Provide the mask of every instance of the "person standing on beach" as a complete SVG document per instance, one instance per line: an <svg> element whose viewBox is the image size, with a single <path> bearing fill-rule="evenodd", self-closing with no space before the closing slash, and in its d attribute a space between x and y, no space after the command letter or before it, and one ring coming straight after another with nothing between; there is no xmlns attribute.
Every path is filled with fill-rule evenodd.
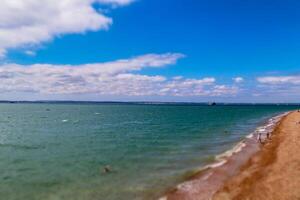
<svg viewBox="0 0 300 200"><path fill-rule="evenodd" d="M257 138L257 139L262 145L262 140L261 136L262 136L261 132L259 132Z"/></svg>

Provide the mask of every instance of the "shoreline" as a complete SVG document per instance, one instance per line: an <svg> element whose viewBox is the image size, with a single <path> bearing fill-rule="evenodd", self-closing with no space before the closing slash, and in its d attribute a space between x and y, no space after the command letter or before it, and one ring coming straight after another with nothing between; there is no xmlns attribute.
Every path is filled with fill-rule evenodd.
<svg viewBox="0 0 300 200"><path fill-rule="evenodd" d="M272 142L266 144L262 150L251 158L243 167L238 175L228 180L215 194L212 199L215 200L236 200L240 199L271 200L296 200L300 199L300 156L299 158L300 150L300 111L295 111L290 113L282 119L274 131L273 130Z"/></svg>
<svg viewBox="0 0 300 200"><path fill-rule="evenodd" d="M244 165L249 162L250 159L261 152L264 148L264 143L269 144L267 134L271 132L271 140L273 134L286 116L287 116L294 112L286 112L275 116L271 118L262 126L257 127L255 131L245 137L242 141L237 144L231 149L223 153L216 156L216 160L215 162L204 167L199 169L196 173L184 182L178 185L165 193L165 195L158 200L204 200L212 199L217 192L224 187L227 181L236 176L244 169ZM258 139L258 135L261 135L262 144L259 143Z"/></svg>

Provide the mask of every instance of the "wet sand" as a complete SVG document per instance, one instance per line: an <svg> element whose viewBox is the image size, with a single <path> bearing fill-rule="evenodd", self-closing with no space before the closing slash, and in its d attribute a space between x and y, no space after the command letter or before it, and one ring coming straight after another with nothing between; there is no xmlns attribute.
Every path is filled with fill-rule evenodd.
<svg viewBox="0 0 300 200"><path fill-rule="evenodd" d="M220 200L239 199L237 200L246 199L252 200L261 199L266 200L270 199L274 200L285 199L296 199L300 200L300 124L296 124L300 119L300 113L293 112L282 118L271 119L271 123L265 126L266 132L272 131L271 139L264 138L264 144L259 144L255 135L246 139L239 144L230 156L227 156L219 162L214 164L206 169L197 173L188 180L170 191L160 199L167 200L206 200L211 199Z"/></svg>
<svg viewBox="0 0 300 200"><path fill-rule="evenodd" d="M264 145L261 151L251 158L243 168L242 168L240 173L227 181L224 185L213 197L214 200L225 200L229 199L238 200L244 199L251 200L300 200L300 123L299 125L300 117L300 112L291 112L288 116L284 117L274 131L272 137L272 141Z"/></svg>

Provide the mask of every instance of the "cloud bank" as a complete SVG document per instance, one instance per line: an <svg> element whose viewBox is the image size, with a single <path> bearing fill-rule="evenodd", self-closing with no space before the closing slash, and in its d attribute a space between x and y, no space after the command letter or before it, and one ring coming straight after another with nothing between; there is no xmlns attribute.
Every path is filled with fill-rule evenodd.
<svg viewBox="0 0 300 200"><path fill-rule="evenodd" d="M300 85L300 76L265 76L263 77L258 77L257 80L259 83L271 85L278 85L287 84Z"/></svg>
<svg viewBox="0 0 300 200"><path fill-rule="evenodd" d="M258 83L258 84L255 89L256 91L255 95L264 97L265 98L269 98L269 101L273 102L274 100L285 102L298 102L299 104L300 90L300 76L298 75L288 75L290 76L283 75L280 75L276 76L265 76L257 77L256 79Z"/></svg>
<svg viewBox="0 0 300 200"><path fill-rule="evenodd" d="M192 79L181 77L168 77L157 75L152 76L139 73L143 68L154 68L165 67L176 63L178 59L184 57L184 55L175 53L168 53L164 54L149 54L127 59L117 60L112 62L98 63L79 65L63 65L41 64L28 65L6 64L0 66L0 93L15 92L24 92L44 94L89 94L110 95L133 96L230 96L234 95L238 92L238 88L234 86L218 85L214 77L206 77L199 79Z"/></svg>
<svg viewBox="0 0 300 200"><path fill-rule="evenodd" d="M111 18L96 10L93 6L95 4L104 4L114 6L124 6L133 2L133 0L42 0L2 0L0 4L0 56L4 56L8 49L13 48L17 48L32 45L37 45L43 42L49 41L58 36L65 34L84 33L88 31L95 31L108 29L113 21Z"/></svg>

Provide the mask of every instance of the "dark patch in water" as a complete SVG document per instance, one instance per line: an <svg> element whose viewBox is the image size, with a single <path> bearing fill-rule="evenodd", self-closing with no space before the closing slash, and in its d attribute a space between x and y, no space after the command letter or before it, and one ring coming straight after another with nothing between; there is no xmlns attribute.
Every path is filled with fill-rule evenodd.
<svg viewBox="0 0 300 200"><path fill-rule="evenodd" d="M15 159L11 162L15 164L21 163L27 161L24 159Z"/></svg>
<svg viewBox="0 0 300 200"><path fill-rule="evenodd" d="M61 183L58 181L50 181L46 182L37 182L33 184L36 185L40 187L40 186L48 188L49 187L56 186L54 185L58 185Z"/></svg>
<svg viewBox="0 0 300 200"><path fill-rule="evenodd" d="M1 179L5 180L9 180L11 177L9 176L5 176Z"/></svg>
<svg viewBox="0 0 300 200"><path fill-rule="evenodd" d="M32 171L34 169L30 168L21 168L17 170L20 172Z"/></svg>
<svg viewBox="0 0 300 200"><path fill-rule="evenodd" d="M0 144L0 147L6 148L4 147L10 148L21 149L25 150L29 150L42 149L46 147L41 146L30 146L26 145L12 144Z"/></svg>

